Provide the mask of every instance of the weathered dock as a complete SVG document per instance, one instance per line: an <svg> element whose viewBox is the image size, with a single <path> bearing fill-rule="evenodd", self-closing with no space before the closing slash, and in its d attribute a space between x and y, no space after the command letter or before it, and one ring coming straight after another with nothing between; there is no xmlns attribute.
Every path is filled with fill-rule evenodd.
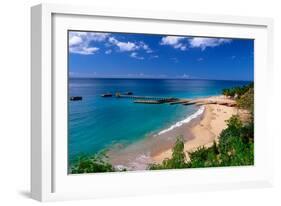
<svg viewBox="0 0 281 206"><path fill-rule="evenodd" d="M164 101L160 100L151 100L137 99L139 100L134 100L134 103L151 104L159 104L166 103Z"/></svg>
<svg viewBox="0 0 281 206"><path fill-rule="evenodd" d="M199 106L201 105L214 104L226 106L233 107L237 106L237 105L236 101L229 99L217 99L213 98L215 99L209 98L202 98L200 99L196 99L189 101L185 103L182 104L185 105L190 105L195 104Z"/></svg>
<svg viewBox="0 0 281 206"><path fill-rule="evenodd" d="M132 94L134 93L129 91L124 93L116 92L115 95L116 98L125 98L132 99L134 103L153 104L159 104L168 103L171 105L177 104L186 105L192 105L194 104L199 106L200 105L215 104L228 106L232 107L236 106L236 101L232 100L228 98L220 97L212 97L202 98L192 99L168 97L152 96L140 96L134 95ZM114 95L111 93L106 93L100 96L104 97L111 97ZM70 100L82 100L78 98L78 99L75 98Z"/></svg>
<svg viewBox="0 0 281 206"><path fill-rule="evenodd" d="M116 95L116 97L121 98L129 98L134 99L149 100L155 100L167 102L171 102L179 100L178 98L170 97L166 97L150 96L142 96L130 95L126 95L118 94L120 95Z"/></svg>
<svg viewBox="0 0 281 206"><path fill-rule="evenodd" d="M191 101L191 99L179 99L179 100L171 102L170 101L170 105L179 104L183 104L187 103Z"/></svg>
<svg viewBox="0 0 281 206"><path fill-rule="evenodd" d="M198 103L194 101L190 101L188 102L182 103L182 105L189 105L198 104Z"/></svg>

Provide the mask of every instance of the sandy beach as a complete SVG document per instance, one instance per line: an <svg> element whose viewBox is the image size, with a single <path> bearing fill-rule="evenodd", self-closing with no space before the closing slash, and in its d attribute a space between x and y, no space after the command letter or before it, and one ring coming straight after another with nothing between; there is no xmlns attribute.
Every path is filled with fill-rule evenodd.
<svg viewBox="0 0 281 206"><path fill-rule="evenodd" d="M192 100L192 103L198 106L198 110L204 111L199 115L195 117L187 123L184 123L166 132L148 137L143 140L123 148L120 144L116 149L112 148L108 153L110 161L115 167L124 167L130 170L145 170L150 163L161 163L166 158L170 158L172 154L172 149L177 137L181 135L185 142L185 151L188 152L196 149L201 146L207 147L212 145L214 141L218 141L218 137L221 132L226 126L226 121L233 115L237 114L238 110L234 105L235 101L226 97L221 95L222 96L213 96L211 97Z"/></svg>
<svg viewBox="0 0 281 206"><path fill-rule="evenodd" d="M199 104L203 104L205 108L204 113L201 118L197 123L192 125L191 128L186 125L182 125L192 133L193 139L185 141L185 151L188 152L192 151L201 146L207 147L212 145L214 141L218 141L218 137L221 132L226 126L226 121L233 115L238 114L238 110L236 107L223 105L226 103L232 104L233 100L228 99L223 96L218 96L214 97L206 98L198 100ZM154 163L160 163L166 158L170 158L172 154L172 148L157 154L152 157ZM188 160L188 154L187 157Z"/></svg>

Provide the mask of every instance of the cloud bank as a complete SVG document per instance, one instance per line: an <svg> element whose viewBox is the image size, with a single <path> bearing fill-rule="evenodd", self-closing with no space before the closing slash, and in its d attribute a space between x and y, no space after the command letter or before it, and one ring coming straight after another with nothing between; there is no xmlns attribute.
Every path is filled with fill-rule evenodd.
<svg viewBox="0 0 281 206"><path fill-rule="evenodd" d="M108 55L112 54L114 51L128 53L129 57L140 60L144 59L145 53L149 59L158 58L158 55L151 49L149 45L142 41L124 41L124 39L119 39L113 34L109 33L93 32L69 32L69 52L71 53L83 55L93 55L97 53L100 49L104 49L104 53ZM195 37L173 36L165 36L161 38L159 45L164 46L169 46L177 50L184 51L194 48L198 48L203 51L209 48L217 47L221 45L231 43L232 39L218 38ZM105 48L100 48L103 46L97 43L102 43Z"/></svg>
<svg viewBox="0 0 281 206"><path fill-rule="evenodd" d="M184 51L188 49L189 48L199 48L203 51L208 47L216 47L226 43L229 43L233 40L221 38L207 38L197 37L189 38L191 37L172 36L165 36L164 38L163 36L160 42L160 45L167 45L173 47L174 49L178 49L182 51Z"/></svg>
<svg viewBox="0 0 281 206"><path fill-rule="evenodd" d="M145 58L140 56L135 52L141 50L148 54L153 53L153 51L147 44L142 41L136 41L132 42L128 41L121 41L119 40L111 34L109 33L84 32L70 32L69 35L69 51L72 53L83 55L92 55L99 51L101 49L97 46L92 46L99 42L104 42L104 46L108 47L104 53L109 55L110 54L114 51L114 47L120 52L129 52L130 54L129 56L136 59L143 59Z"/></svg>

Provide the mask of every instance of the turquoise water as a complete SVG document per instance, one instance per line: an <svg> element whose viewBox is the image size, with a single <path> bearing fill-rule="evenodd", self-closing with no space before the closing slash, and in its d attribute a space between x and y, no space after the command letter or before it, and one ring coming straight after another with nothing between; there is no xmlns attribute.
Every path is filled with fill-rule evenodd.
<svg viewBox="0 0 281 206"><path fill-rule="evenodd" d="M68 122L68 152L70 161L80 154L92 154L116 144L120 144L127 145L135 142L147 136L161 131L194 113L198 108L193 105L186 106L180 105L159 104L155 105L147 104L135 104L132 99L118 98L113 97L105 98L100 97L101 94L109 92L113 93L131 91L136 95L187 98L203 97L221 94L222 89L236 86L240 86L250 83L243 81L228 81L206 80L164 79L101 79L71 78L69 81L69 96L83 96L83 101L69 101L68 106L69 113Z"/></svg>

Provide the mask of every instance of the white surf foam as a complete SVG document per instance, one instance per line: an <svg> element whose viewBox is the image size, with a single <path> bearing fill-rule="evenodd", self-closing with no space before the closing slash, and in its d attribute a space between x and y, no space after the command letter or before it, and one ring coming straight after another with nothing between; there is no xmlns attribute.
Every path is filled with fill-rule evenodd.
<svg viewBox="0 0 281 206"><path fill-rule="evenodd" d="M205 107L203 106L201 106L195 113L189 116L185 119L178 122L168 128L163 130L158 133L158 135L160 135L172 130L175 128L182 126L184 124L188 123L192 120L204 113Z"/></svg>
<svg viewBox="0 0 281 206"><path fill-rule="evenodd" d="M128 162L121 164L115 165L114 168L118 171L124 171L125 168L128 171L145 170L146 170L148 165L151 163L152 163L151 158L152 157L148 154L139 154L139 155L132 159Z"/></svg>

